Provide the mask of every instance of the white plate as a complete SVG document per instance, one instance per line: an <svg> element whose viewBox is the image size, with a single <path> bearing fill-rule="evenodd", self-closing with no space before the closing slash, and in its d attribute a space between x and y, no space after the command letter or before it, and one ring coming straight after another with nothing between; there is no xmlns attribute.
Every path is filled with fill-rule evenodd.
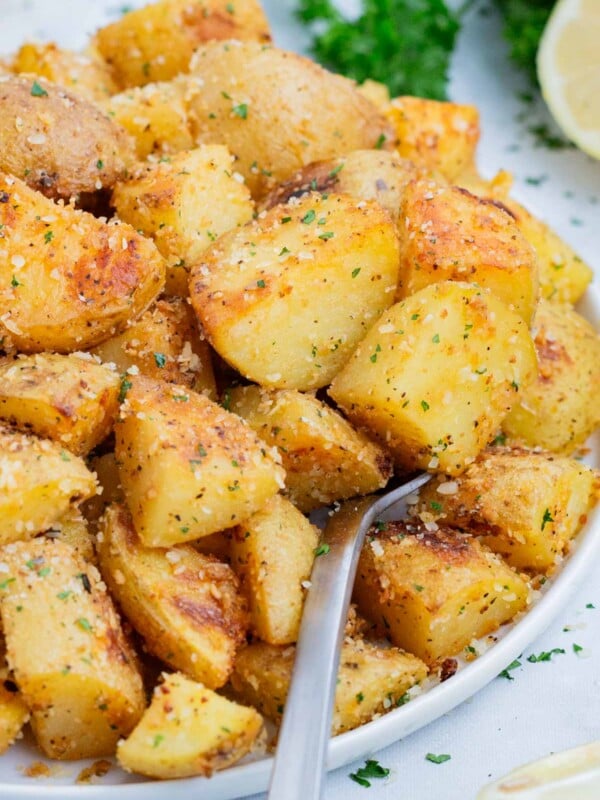
<svg viewBox="0 0 600 800"><path fill-rule="evenodd" d="M482 688L519 655L550 623L566 603L600 553L600 510L596 510L580 536L562 570L535 606L515 626L506 626L496 644L449 680L375 721L332 740L329 753L329 768L336 768L398 740L443 715ZM244 764L216 774L209 780L200 778L157 783L139 780L114 768L98 785L73 785L81 768L91 762L63 763L51 762L53 775L40 782L24 777L21 769L35 760L43 760L31 746L19 743L0 758L0 796L3 800L57 798L64 800L91 798L102 800L189 800L192 796L209 800L229 800L265 790L269 781L270 758ZM86 34L118 15L121 4L116 0L97 0L91 4L77 0L3 0L3 21L0 30L0 53L7 52L27 38L55 39L66 46L77 47L84 43ZM478 102L485 114L485 100L490 92L481 75L473 77L472 50L464 63L459 49L453 79L461 98ZM265 2L279 43L287 48L302 49L307 40L305 33L288 25L291 0ZM588 167L578 162L578 154L562 154L559 172L572 179L564 186L575 185L583 191L595 186ZM482 163L492 170L515 160L513 151L508 158L494 138L500 128L483 142ZM579 310L598 326L600 322L600 297L596 291L589 291ZM587 462L600 468L600 436L595 436ZM488 101L489 114L496 113L506 122L512 112L505 106L502 114ZM534 191L525 187L526 200L531 207ZM508 164L526 169L527 157L524 153L520 165ZM127 5L142 5L144 0L135 0Z"/></svg>

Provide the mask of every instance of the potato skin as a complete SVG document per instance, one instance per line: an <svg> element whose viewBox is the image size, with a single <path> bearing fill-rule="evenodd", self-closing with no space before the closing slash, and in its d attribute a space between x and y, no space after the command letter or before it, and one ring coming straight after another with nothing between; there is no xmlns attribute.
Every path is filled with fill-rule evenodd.
<svg viewBox="0 0 600 800"><path fill-rule="evenodd" d="M268 387L310 390L326 385L345 362L374 320L392 303L398 274L398 245L395 227L389 215L373 200L358 201L345 195L313 193L288 204L276 206L240 230L224 234L192 269L190 284L191 301L209 341L223 358L249 379Z"/></svg>
<svg viewBox="0 0 600 800"><path fill-rule="evenodd" d="M66 352L88 348L124 329L128 322L141 314L164 287L165 264L154 245L126 224L107 223L87 213L54 203L15 178L0 174L0 244L7 255L0 261L0 335L5 335L4 346L31 353L46 350Z"/></svg>
<svg viewBox="0 0 600 800"><path fill-rule="evenodd" d="M197 142L225 144L238 159L237 168L244 177L254 197L259 197L308 163L341 155L355 149L389 146L394 142L393 131L375 106L358 92L351 81L328 72L304 57L272 47L266 47L255 42L212 42L198 49L191 66L191 76L202 81L200 89L189 102L190 117Z"/></svg>
<svg viewBox="0 0 600 800"><path fill-rule="evenodd" d="M26 181L29 186L52 198L67 198L111 186L123 175L133 159L133 149L128 135L94 104L42 78L13 76L8 78L0 78L0 169Z"/></svg>

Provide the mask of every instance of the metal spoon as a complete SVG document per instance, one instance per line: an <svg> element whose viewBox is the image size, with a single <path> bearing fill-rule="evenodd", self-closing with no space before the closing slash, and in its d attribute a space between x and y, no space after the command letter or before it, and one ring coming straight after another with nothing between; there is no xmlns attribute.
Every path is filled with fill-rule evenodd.
<svg viewBox="0 0 600 800"><path fill-rule="evenodd" d="M320 547L321 554L315 560L311 576L311 585L306 596L291 680L280 731L268 795L269 800L320 800L325 771L327 746L330 738L331 723L340 652L357 564L365 536L374 521L398 502L424 485L430 478L429 473L420 475L381 496L373 495L347 502L331 517L324 530Z"/></svg>

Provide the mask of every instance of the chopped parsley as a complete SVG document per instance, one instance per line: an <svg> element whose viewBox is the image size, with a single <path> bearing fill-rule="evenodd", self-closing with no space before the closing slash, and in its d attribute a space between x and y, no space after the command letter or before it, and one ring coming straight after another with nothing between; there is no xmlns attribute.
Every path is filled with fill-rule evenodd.
<svg viewBox="0 0 600 800"><path fill-rule="evenodd" d="M531 663L535 663L546 662L551 661L553 655L561 654L565 654L565 650L561 648L554 648L549 651L543 651L538 655L532 654L527 657L527 661Z"/></svg>
<svg viewBox="0 0 600 800"><path fill-rule="evenodd" d="M437 764L441 764L447 761L451 760L451 756L448 754L441 754L437 755L432 753L426 753L425 759L433 763Z"/></svg>
<svg viewBox="0 0 600 800"><path fill-rule="evenodd" d="M85 618L81 618L77 619L76 623L80 628L86 632L91 633L92 631L92 627L89 621Z"/></svg>
<svg viewBox="0 0 600 800"><path fill-rule="evenodd" d="M52 241L54 235L52 230L49 230L45 232L44 237L44 241L47 245L48 244Z"/></svg>
<svg viewBox="0 0 600 800"><path fill-rule="evenodd" d="M371 786L370 779L381 779L385 778L389 775L390 771L389 769L381 766L378 761L370 759L365 761L365 766L360 768L354 773L349 773L349 778L363 787L368 788Z"/></svg>
<svg viewBox="0 0 600 800"><path fill-rule="evenodd" d="M31 96L36 97L43 97L48 96L48 92L43 88L37 80L34 80L32 84L30 92Z"/></svg>
<svg viewBox="0 0 600 800"><path fill-rule="evenodd" d="M360 273L361 269L362 268L358 267L352 270L351 276L352 278L356 278Z"/></svg>
<svg viewBox="0 0 600 800"><path fill-rule="evenodd" d="M575 654L579 654L583 649L583 647L575 643L573 643L572 647L573 651Z"/></svg>
<svg viewBox="0 0 600 800"><path fill-rule="evenodd" d="M499 673L498 677L502 677L508 680L514 680L514 679L510 672L516 669L521 666L522 666L521 662L517 659L515 659L503 670Z"/></svg>
<svg viewBox="0 0 600 800"><path fill-rule="evenodd" d="M118 398L118 402L120 403L124 402L128 392L132 387L132 383L125 374L121 381L119 394Z"/></svg>
<svg viewBox="0 0 600 800"><path fill-rule="evenodd" d="M543 515L541 526L541 530L543 531L547 523L555 521L551 514L549 508L546 508Z"/></svg>
<svg viewBox="0 0 600 800"><path fill-rule="evenodd" d="M312 209L311 209L301 218L301 222L304 224L309 224L311 223L315 220L316 216L316 212Z"/></svg>
<svg viewBox="0 0 600 800"><path fill-rule="evenodd" d="M233 114L244 120L247 119L248 113L248 105L245 103L240 103L232 108Z"/></svg>
<svg viewBox="0 0 600 800"><path fill-rule="evenodd" d="M314 554L316 557L327 554L330 552L330 546L326 543L320 543L314 550Z"/></svg>
<svg viewBox="0 0 600 800"><path fill-rule="evenodd" d="M166 358L165 354L158 352L156 352L152 355L154 355L154 360L156 364L156 366L160 368L164 368L166 364Z"/></svg>

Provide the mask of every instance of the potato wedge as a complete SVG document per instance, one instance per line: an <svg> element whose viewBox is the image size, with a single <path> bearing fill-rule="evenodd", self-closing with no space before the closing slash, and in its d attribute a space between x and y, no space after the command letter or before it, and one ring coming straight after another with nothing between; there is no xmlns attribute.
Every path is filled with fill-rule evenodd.
<svg viewBox="0 0 600 800"><path fill-rule="evenodd" d="M27 42L20 47L12 61L12 69L17 74L25 73L40 76L63 87L74 94L96 103L116 93L118 89L108 65L103 60L88 53L80 53L61 48L55 43L35 43Z"/></svg>
<svg viewBox="0 0 600 800"><path fill-rule="evenodd" d="M217 395L210 348L200 332L193 312L185 300L173 297L167 300L159 300L136 321L130 325L121 333L106 340L91 350L104 362L115 364L120 373L125 373L132 368L151 378L184 385L215 399Z"/></svg>
<svg viewBox="0 0 600 800"><path fill-rule="evenodd" d="M143 547L137 536L125 507L111 505L103 518L98 536L98 555L102 574L124 613L143 638L148 651L176 669L214 689L226 684L232 670L235 651L245 639L247 620L245 604L238 590L239 582L229 566L197 552L189 545L180 545L169 550Z"/></svg>
<svg viewBox="0 0 600 800"><path fill-rule="evenodd" d="M421 489L418 511L423 522L441 520L446 524L458 527L478 536L493 551L500 554L515 568L547 571L560 562L572 539L586 521L588 512L600 494L600 477L591 469L578 461L541 452L496 448L483 452L464 474L451 481L440 475Z"/></svg>
<svg viewBox="0 0 600 800"><path fill-rule="evenodd" d="M43 78L13 76L0 78L0 170L22 179L31 187L51 198L68 198L114 185L118 177L122 177L133 158L133 149L128 135L94 104Z"/></svg>
<svg viewBox="0 0 600 800"><path fill-rule="evenodd" d="M83 460L51 441L27 436L5 429L0 429L0 518L2 522L0 528L0 545L32 537L51 526L74 504L97 493L95 476L87 469Z"/></svg>
<svg viewBox="0 0 600 800"><path fill-rule="evenodd" d="M568 305L541 300L539 304L535 322L534 340L539 366L539 374L536 381L524 387L518 403L502 423L503 429L511 439L531 447L539 447L565 455L572 454L600 424L600 336L591 324Z"/></svg>
<svg viewBox="0 0 600 800"><path fill-rule="evenodd" d="M451 182L463 171L474 163L476 149L480 134L478 109L471 105L443 102L411 96L394 97L385 110L385 115L393 126L396 135L398 152L401 156L417 163L434 172L438 172Z"/></svg>
<svg viewBox="0 0 600 800"><path fill-rule="evenodd" d="M346 637L342 645L332 724L332 736L353 729L404 702L406 692L426 677L427 668L419 658L396 648L382 648L363 639ZM256 641L239 652L231 682L236 695L244 702L253 705L268 718L277 723L281 720L288 691L295 654L295 646L279 647Z"/></svg>
<svg viewBox="0 0 600 800"><path fill-rule="evenodd" d="M431 665L445 658L459 654L472 640L492 632L526 607L528 600L528 586L516 573L476 539L451 528L400 522L389 522L383 530L372 529L360 557L353 597L361 613L376 623L378 630L397 646L405 648Z"/></svg>
<svg viewBox="0 0 600 800"><path fill-rule="evenodd" d="M62 542L41 538L28 542L17 542L5 546L0 553L0 558L8 570L2 575L5 586L0 593L0 610L6 638L8 661L14 672L14 678L32 714L32 725L38 744L47 756L60 759L75 759L110 755L114 750L117 740L132 729L142 714L145 704L142 683L133 652L123 634L115 610L96 569L79 559L72 548Z"/></svg>
<svg viewBox="0 0 600 800"><path fill-rule="evenodd" d="M329 393L352 421L375 434L392 454L398 466L403 470L428 469L455 475L460 473L488 443L504 418L536 375L537 366L533 343L523 320L489 292L466 283L444 282L423 289L392 307L372 328L347 364L334 378Z"/></svg>
<svg viewBox="0 0 600 800"><path fill-rule="evenodd" d="M184 387L159 382L141 376L131 381L122 415L116 426L116 455L128 507L141 542L150 547L166 547L198 538L238 524L260 508L283 484L283 469L276 463L277 453L269 450L243 421L207 398Z"/></svg>
<svg viewBox="0 0 600 800"><path fill-rule="evenodd" d="M0 419L24 432L31 432L58 442L76 455L85 455L110 433L117 414L120 379L116 372L98 363L85 354L69 355L45 353L19 357L0 364Z"/></svg>
<svg viewBox="0 0 600 800"><path fill-rule="evenodd" d="M373 492L385 486L392 473L391 459L385 449L351 426L339 413L313 396L292 390L267 390L254 386L234 388L228 392L228 408L243 417L263 441L278 448L286 474L286 493L294 504L304 513L342 499Z"/></svg>
<svg viewBox="0 0 600 800"><path fill-rule="evenodd" d="M358 201L343 195L320 195L315 193L288 204L275 207L244 228L223 235L191 270L190 292L192 304L212 345L223 358L245 376L265 386L309 390L326 385L346 361L373 321L392 303L398 274L398 246L395 227L388 214L375 201Z"/></svg>
<svg viewBox="0 0 600 800"><path fill-rule="evenodd" d="M430 180L412 181L404 191L400 209L399 230L401 246L401 261L398 291L398 299L403 298L430 284L446 280L469 281L489 289L530 323L536 307L538 294L538 270L536 254L519 229L513 217L493 201L480 198L459 187L446 187Z"/></svg>
<svg viewBox="0 0 600 800"><path fill-rule="evenodd" d="M216 694L202 685L176 673L163 676L163 682L155 688L151 703L137 726L127 739L118 743L117 756L119 763L124 769L156 778L179 778L200 775L207 776L238 761L252 749L263 729L262 717L254 709L242 706Z"/></svg>
<svg viewBox="0 0 600 800"><path fill-rule="evenodd" d="M112 201L120 218L129 223L137 230L153 238L159 250L168 262L166 290L169 294L187 296L190 268L200 260L204 251L224 232L239 227L252 219L254 208L248 188L235 179L234 159L225 146L219 145L205 145L196 149L173 155L169 160L143 166L133 178L117 184L113 192Z"/></svg>
<svg viewBox="0 0 600 800"><path fill-rule="evenodd" d="M342 155L356 149L391 146L394 138L392 129L377 108L348 79L328 72L301 55L247 41L240 43L213 42L199 47L191 65L191 76L202 81L201 89L190 99L189 108L193 131L198 142L226 144L237 159L237 168L244 177L254 197L259 197L309 163Z"/></svg>
<svg viewBox="0 0 600 800"><path fill-rule="evenodd" d="M107 223L87 213L54 203L15 178L0 174L0 240L4 254L0 262L0 335L4 335L3 348L12 346L23 352L50 350L65 352L86 349L124 329L128 321L137 318L164 287L165 264L154 245L126 224Z"/></svg>
<svg viewBox="0 0 600 800"><path fill-rule="evenodd" d="M271 644L288 644L297 641L304 600L305 584L310 577L320 532L286 499L277 494L259 511L231 532L230 554L232 567L241 580L242 590L248 602L252 632L259 638Z"/></svg>

